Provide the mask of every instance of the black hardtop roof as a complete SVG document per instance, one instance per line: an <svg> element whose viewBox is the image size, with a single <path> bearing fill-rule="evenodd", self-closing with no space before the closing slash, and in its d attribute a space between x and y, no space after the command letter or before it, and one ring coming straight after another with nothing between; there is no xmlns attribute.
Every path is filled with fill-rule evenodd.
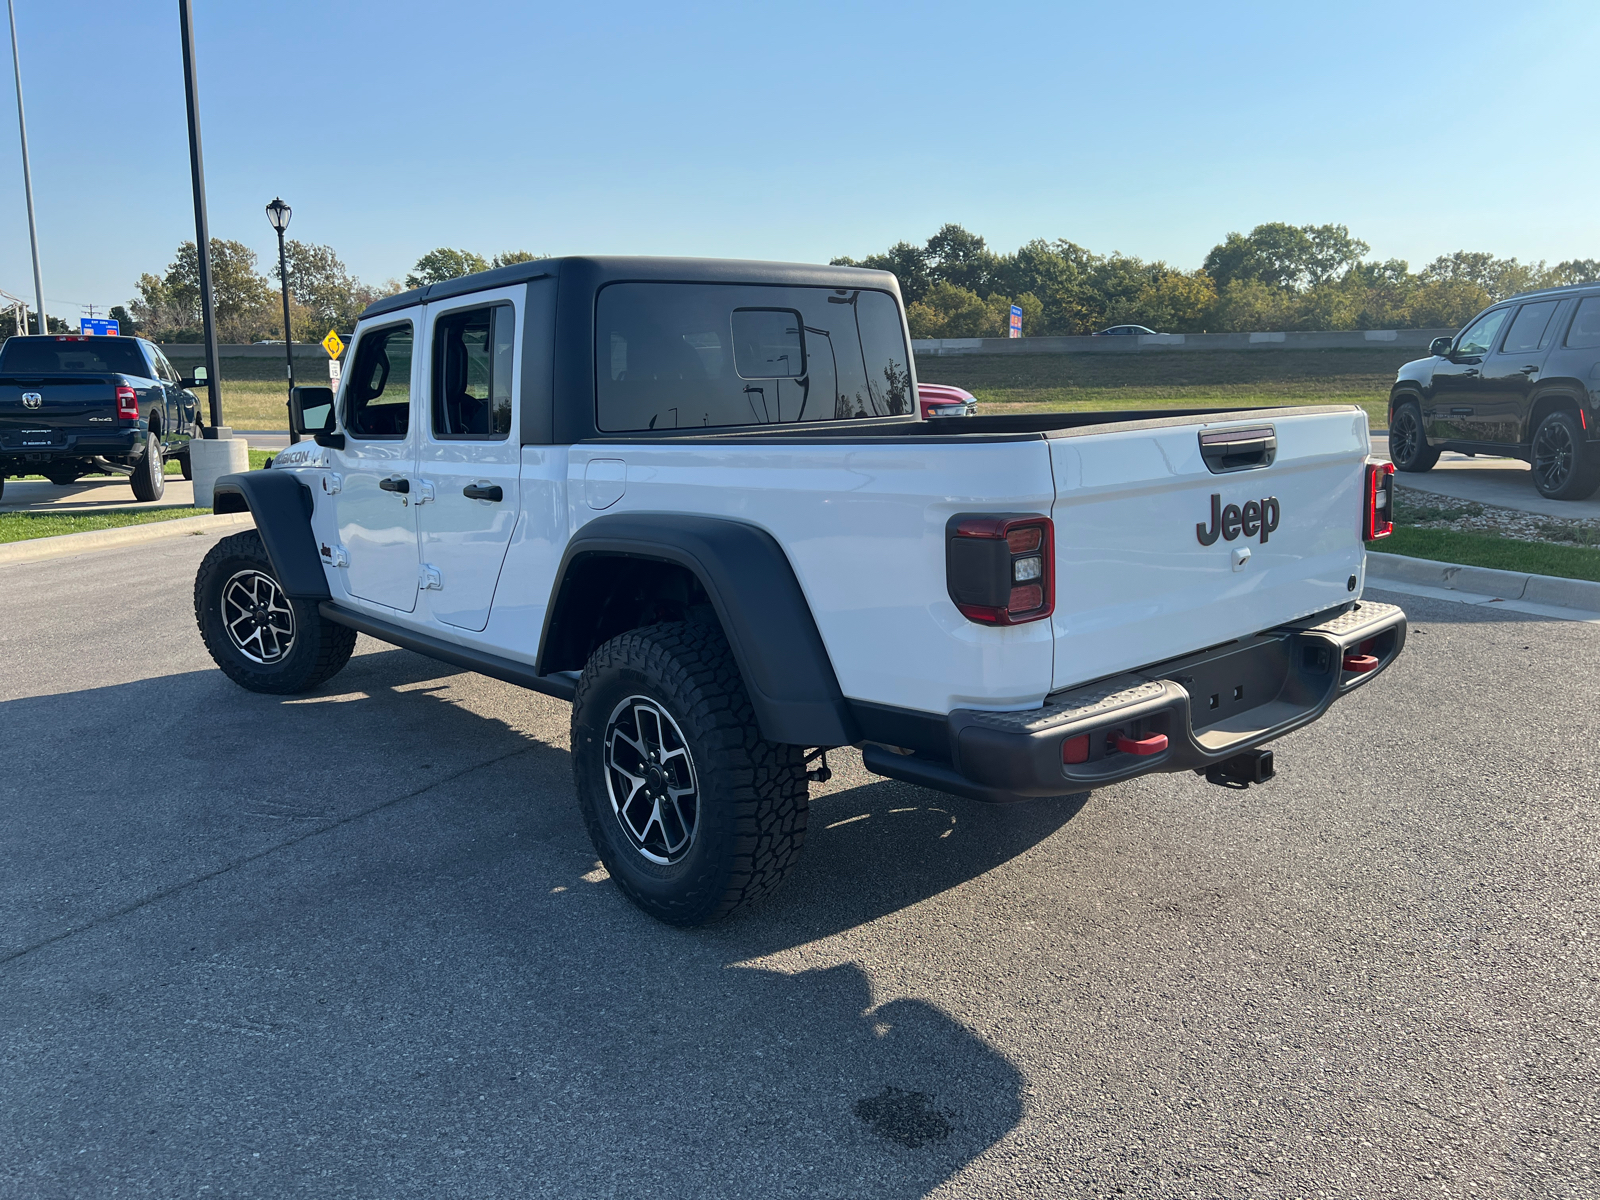
<svg viewBox="0 0 1600 1200"><path fill-rule="evenodd" d="M766 284L847 288L878 288L899 294L898 282L892 273L862 268L749 260L632 256L568 256L515 264L428 285L375 301L362 312L361 319L448 297L509 286L574 270L599 285L622 280L641 281Z"/></svg>

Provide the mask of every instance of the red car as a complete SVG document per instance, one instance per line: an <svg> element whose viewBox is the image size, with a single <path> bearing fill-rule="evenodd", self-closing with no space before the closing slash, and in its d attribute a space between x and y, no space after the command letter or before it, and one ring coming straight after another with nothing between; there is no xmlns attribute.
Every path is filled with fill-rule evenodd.
<svg viewBox="0 0 1600 1200"><path fill-rule="evenodd" d="M917 387L922 419L941 417L967 417L976 415L976 399L969 392L953 386L919 383Z"/></svg>

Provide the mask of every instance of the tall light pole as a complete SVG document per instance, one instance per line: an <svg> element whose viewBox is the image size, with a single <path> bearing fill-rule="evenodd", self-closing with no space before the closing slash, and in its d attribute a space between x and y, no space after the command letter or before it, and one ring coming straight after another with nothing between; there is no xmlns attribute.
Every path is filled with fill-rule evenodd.
<svg viewBox="0 0 1600 1200"><path fill-rule="evenodd" d="M292 394L294 386L289 290L284 236L292 215L292 209L278 197L265 207L269 221L277 233L281 282L288 386ZM291 419L289 438L291 445L300 439Z"/></svg>
<svg viewBox="0 0 1600 1200"><path fill-rule="evenodd" d="M196 242L209 401L210 424L203 433L207 439L228 435L219 433L222 426L219 355L214 316L214 300L210 267L209 233L205 194L194 49L193 23L190 0L178 0L185 84L192 181L197 236Z"/></svg>
<svg viewBox="0 0 1600 1200"><path fill-rule="evenodd" d="M37 236L34 203L31 182L31 174L23 102L23 93L20 75L20 60L14 10L14 0L8 0L8 11L13 52L22 161L36 297L36 302L41 334L47 334L48 330ZM26 328L21 328L18 333L26 334Z"/></svg>

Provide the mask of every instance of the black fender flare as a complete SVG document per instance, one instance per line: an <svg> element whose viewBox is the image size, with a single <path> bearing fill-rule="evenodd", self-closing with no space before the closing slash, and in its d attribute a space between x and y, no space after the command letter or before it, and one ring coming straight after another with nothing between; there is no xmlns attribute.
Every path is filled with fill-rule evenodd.
<svg viewBox="0 0 1600 1200"><path fill-rule="evenodd" d="M284 593L295 598L326 600L332 598L310 524L315 502L310 489L290 472L263 469L219 477L214 486L213 510L216 514L250 512Z"/></svg>
<svg viewBox="0 0 1600 1200"><path fill-rule="evenodd" d="M682 566L697 578L715 610L737 662L763 736L770 741L808 746L840 746L859 740L854 721L808 603L784 550L768 532L745 522L711 516L648 514L610 514L590 520L571 538L558 569L541 636L537 672L581 668L581 663L549 663L553 630L559 629L576 590L566 587L575 563L595 558L648 559Z"/></svg>

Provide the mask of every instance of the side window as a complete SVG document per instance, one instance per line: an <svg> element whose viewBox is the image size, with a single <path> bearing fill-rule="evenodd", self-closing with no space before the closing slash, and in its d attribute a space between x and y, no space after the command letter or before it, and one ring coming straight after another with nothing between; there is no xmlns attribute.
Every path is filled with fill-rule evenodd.
<svg viewBox="0 0 1600 1200"><path fill-rule="evenodd" d="M1488 353L1510 310L1502 308L1484 314L1459 338L1455 350L1456 354L1464 356L1481 356Z"/></svg>
<svg viewBox="0 0 1600 1200"><path fill-rule="evenodd" d="M1558 305L1558 300L1523 305L1517 312L1502 346L1502 354L1524 354L1536 351L1544 344L1545 331Z"/></svg>
<svg viewBox="0 0 1600 1200"><path fill-rule="evenodd" d="M454 312L439 317L435 323L431 388L433 434L439 438L502 439L510 435L514 362L514 308L504 304Z"/></svg>
<svg viewBox="0 0 1600 1200"><path fill-rule="evenodd" d="M364 439L404 438L409 430L410 384L414 331L410 321L403 324L366 332L358 343L345 387L345 429L352 436Z"/></svg>
<svg viewBox="0 0 1600 1200"><path fill-rule="evenodd" d="M596 310L597 427L616 432L681 428L744 426L908 415L913 411L910 366L899 307L890 294L878 291L797 286L619 282L600 289Z"/></svg>
<svg viewBox="0 0 1600 1200"><path fill-rule="evenodd" d="M149 348L159 378L166 382L174 384L179 383L179 377L176 371L160 350L152 344Z"/></svg>
<svg viewBox="0 0 1600 1200"><path fill-rule="evenodd" d="M1600 346L1600 295L1583 299L1579 305L1565 342L1566 346L1572 348L1592 348Z"/></svg>

